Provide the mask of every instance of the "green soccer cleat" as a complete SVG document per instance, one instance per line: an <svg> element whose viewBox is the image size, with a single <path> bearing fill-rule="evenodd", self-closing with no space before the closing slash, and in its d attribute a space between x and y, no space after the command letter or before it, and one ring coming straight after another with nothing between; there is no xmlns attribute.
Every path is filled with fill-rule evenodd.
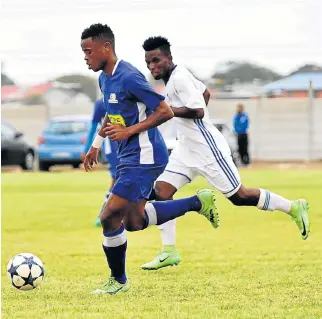
<svg viewBox="0 0 322 319"><path fill-rule="evenodd" d="M170 251L165 251L165 250L161 252L150 262L144 264L140 267L144 270L157 270L161 268L171 266L175 266L179 264L181 260L179 254L176 249L174 249Z"/></svg>
<svg viewBox="0 0 322 319"><path fill-rule="evenodd" d="M100 227L101 225L100 215L103 213L106 203L107 199L102 205L101 209L98 215L98 216L95 221L94 224L95 227Z"/></svg>
<svg viewBox="0 0 322 319"><path fill-rule="evenodd" d="M297 199L299 200L292 201L291 210L290 209L290 214L292 218L298 227L301 233L302 239L305 240L307 239L310 231L310 225L308 215L308 208L309 210L308 202L304 199Z"/></svg>
<svg viewBox="0 0 322 319"><path fill-rule="evenodd" d="M220 224L219 218L219 214L216 206L215 203L216 200L214 191L209 189L201 189L203 190L198 190L197 195L202 205L201 209L198 213L202 215L208 219L214 228L218 228Z"/></svg>
<svg viewBox="0 0 322 319"><path fill-rule="evenodd" d="M113 295L120 292L126 292L130 289L130 285L128 281L124 284L122 284L116 281L114 277L110 277L110 278L106 280L104 284L99 288L91 292L91 294L108 294Z"/></svg>
<svg viewBox="0 0 322 319"><path fill-rule="evenodd" d="M101 222L100 217L97 217L94 223L95 228L96 227L100 227L101 226Z"/></svg>

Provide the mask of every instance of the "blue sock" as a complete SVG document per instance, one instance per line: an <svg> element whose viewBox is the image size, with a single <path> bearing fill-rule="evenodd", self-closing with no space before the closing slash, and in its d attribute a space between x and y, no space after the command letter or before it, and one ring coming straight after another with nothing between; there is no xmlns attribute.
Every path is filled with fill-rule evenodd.
<svg viewBox="0 0 322 319"><path fill-rule="evenodd" d="M197 195L191 197L182 199L175 200L161 201L157 201L152 203L148 203L145 207L146 223L146 227L150 225L160 225L170 220L174 219L183 215L189 211L199 211L201 208L201 203Z"/></svg>
<svg viewBox="0 0 322 319"><path fill-rule="evenodd" d="M126 253L127 246L126 233L123 224L121 228L113 232L107 232L103 231L104 236L105 236L103 244L103 249L106 256L109 267L111 270L111 276L115 278L119 283L124 284L127 280L125 271Z"/></svg>

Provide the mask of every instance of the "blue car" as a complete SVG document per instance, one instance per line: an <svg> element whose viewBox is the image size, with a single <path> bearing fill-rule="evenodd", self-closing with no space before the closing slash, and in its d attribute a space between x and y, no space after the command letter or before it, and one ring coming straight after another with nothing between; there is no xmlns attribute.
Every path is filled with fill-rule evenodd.
<svg viewBox="0 0 322 319"><path fill-rule="evenodd" d="M70 115L66 116L53 117L48 123L38 140L38 149L39 171L49 171L50 167L54 165L64 165L69 164L76 168L80 167L81 161L80 156L84 151L84 146L89 128L91 119L90 115Z"/></svg>

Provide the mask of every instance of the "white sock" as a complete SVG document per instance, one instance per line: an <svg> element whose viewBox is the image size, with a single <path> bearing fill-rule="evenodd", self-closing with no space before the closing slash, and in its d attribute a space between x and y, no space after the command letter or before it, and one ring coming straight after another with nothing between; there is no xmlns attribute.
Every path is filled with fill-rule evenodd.
<svg viewBox="0 0 322 319"><path fill-rule="evenodd" d="M174 220L169 220L169 221L163 224L158 226L161 232L162 242L163 246L168 245L175 245L176 243L176 219L172 219Z"/></svg>
<svg viewBox="0 0 322 319"><path fill-rule="evenodd" d="M148 218L148 223L147 227L151 226L152 225L156 225L157 223L157 216L156 211L154 207L151 203L147 203L145 207L145 212Z"/></svg>
<svg viewBox="0 0 322 319"><path fill-rule="evenodd" d="M123 245L127 240L126 232L123 227L123 229L122 232L113 236L107 237L108 236L104 236L103 245L106 247L117 247Z"/></svg>
<svg viewBox="0 0 322 319"><path fill-rule="evenodd" d="M291 209L291 201L281 196L263 189L260 189L260 197L257 206L259 209L264 210L272 211L277 210L287 213L289 213Z"/></svg>

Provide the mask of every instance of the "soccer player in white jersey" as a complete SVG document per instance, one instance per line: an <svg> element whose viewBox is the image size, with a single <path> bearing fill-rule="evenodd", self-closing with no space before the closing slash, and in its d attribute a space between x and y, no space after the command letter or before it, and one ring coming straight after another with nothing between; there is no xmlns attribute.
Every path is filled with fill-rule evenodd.
<svg viewBox="0 0 322 319"><path fill-rule="evenodd" d="M165 38L159 36L148 38L143 45L147 67L156 80L162 79L166 86L166 101L172 108L178 132L178 144L171 154L165 170L157 179L155 187L155 200L169 200L180 188L189 183L198 176L204 176L211 185L226 196L236 206L254 206L261 210L273 211L278 210L290 215L298 227L304 240L309 236L308 202L304 199L300 199L293 201L289 200L267 190L256 188L248 188L242 185L239 173L232 159L230 149L223 135L211 124L203 93L204 88L200 83L187 69L180 65L175 65L172 58L169 41ZM170 221L161 226L163 245L163 250L149 263L142 265L142 269L155 270L164 267L179 264L180 258L175 246L175 221Z"/></svg>

